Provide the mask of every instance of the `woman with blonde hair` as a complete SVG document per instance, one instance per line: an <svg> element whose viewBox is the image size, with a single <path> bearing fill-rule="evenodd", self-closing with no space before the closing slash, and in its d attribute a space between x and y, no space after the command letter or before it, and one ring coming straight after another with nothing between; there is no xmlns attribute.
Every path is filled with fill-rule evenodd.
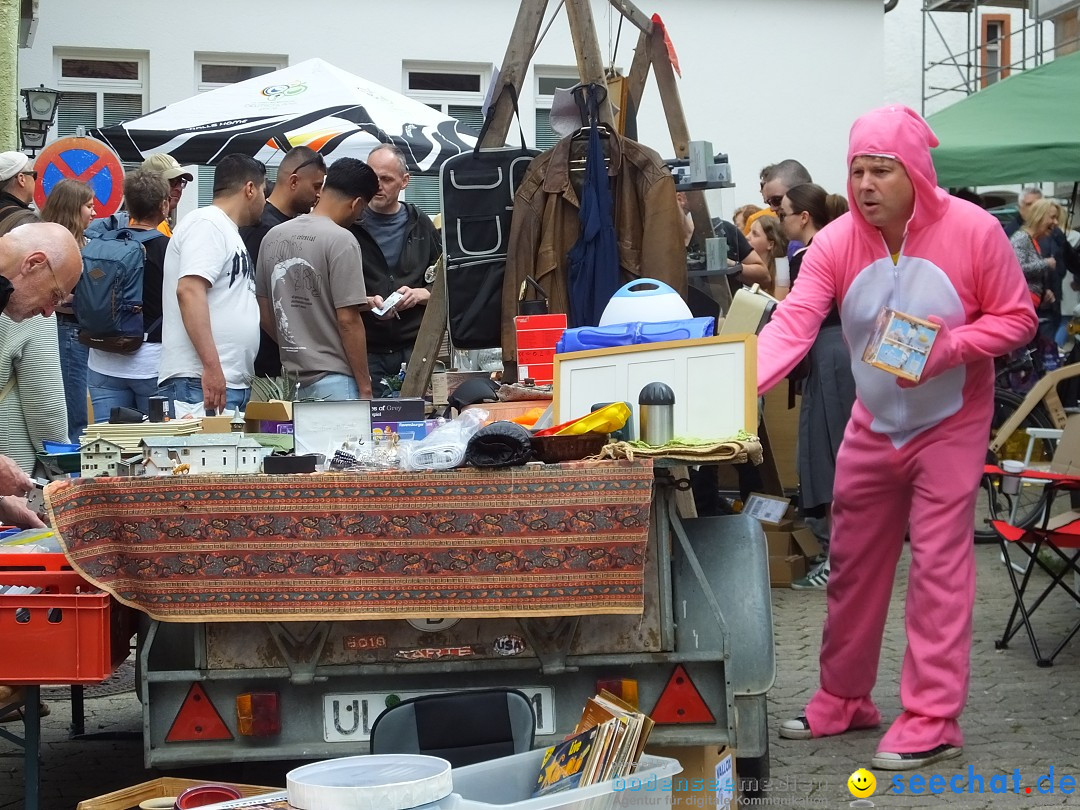
<svg viewBox="0 0 1080 810"><path fill-rule="evenodd" d="M786 260L789 239L783 231L780 220L771 214L755 218L751 226L747 239L753 249L764 261L769 272L770 282L761 286L768 293L775 296L777 291L777 259Z"/></svg>
<svg viewBox="0 0 1080 810"><path fill-rule="evenodd" d="M88 422L87 399L87 370L88 348L79 341L79 329L73 307L73 296L68 296L67 300L56 309L56 317L61 369L67 410L67 425L68 441L77 444ZM86 243L85 230L95 216L93 189L87 184L73 179L62 179L54 184L48 194L41 216L43 221L59 223L70 231L81 248Z"/></svg>

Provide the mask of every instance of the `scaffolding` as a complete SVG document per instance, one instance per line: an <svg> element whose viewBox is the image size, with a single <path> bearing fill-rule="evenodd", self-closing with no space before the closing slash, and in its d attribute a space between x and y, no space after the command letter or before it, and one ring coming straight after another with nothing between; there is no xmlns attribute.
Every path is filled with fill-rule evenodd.
<svg viewBox="0 0 1080 810"><path fill-rule="evenodd" d="M1066 43L1055 42L1052 22L1039 22L1032 14L1030 0L923 0L922 17L922 114L927 115L927 103L942 96L956 96L949 102L971 94L1013 72L1036 67ZM1020 30L1010 30L1001 38L986 42L982 36L983 16L986 12L1012 15L1016 11L1020 12ZM956 32L955 15L965 15L962 34ZM940 59L930 53L939 47L944 49L945 55Z"/></svg>

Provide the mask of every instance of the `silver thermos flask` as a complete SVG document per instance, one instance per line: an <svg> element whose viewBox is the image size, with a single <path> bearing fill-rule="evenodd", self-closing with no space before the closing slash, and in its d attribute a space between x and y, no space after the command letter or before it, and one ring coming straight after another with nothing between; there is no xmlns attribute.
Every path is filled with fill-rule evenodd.
<svg viewBox="0 0 1080 810"><path fill-rule="evenodd" d="M675 396L673 390L667 385L661 382L653 382L642 388L639 394L639 438L650 446L660 446L670 441L674 435L674 410Z"/></svg>

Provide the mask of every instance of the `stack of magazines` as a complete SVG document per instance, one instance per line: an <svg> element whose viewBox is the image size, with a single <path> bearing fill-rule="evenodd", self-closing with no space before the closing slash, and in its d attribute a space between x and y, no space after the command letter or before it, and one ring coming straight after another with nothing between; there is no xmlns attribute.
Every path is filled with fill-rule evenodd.
<svg viewBox="0 0 1080 810"><path fill-rule="evenodd" d="M603 689L598 695L588 700L580 720L572 735L562 742L548 748L544 755L533 796L540 796L580 787L584 787L631 774L636 767L654 724L652 719Z"/></svg>

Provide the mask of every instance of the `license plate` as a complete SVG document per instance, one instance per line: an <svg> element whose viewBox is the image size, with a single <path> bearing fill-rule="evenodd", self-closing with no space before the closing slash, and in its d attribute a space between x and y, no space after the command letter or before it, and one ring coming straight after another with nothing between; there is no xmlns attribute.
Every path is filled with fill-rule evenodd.
<svg viewBox="0 0 1080 810"><path fill-rule="evenodd" d="M402 700L443 692L468 690L430 690L420 691L349 693L323 695L324 723L324 741L329 742L369 741L371 727L378 716L387 709L387 700L393 697ZM536 731L538 735L555 733L555 711L552 687L540 687L522 686L517 688L529 698L536 716L537 724Z"/></svg>

